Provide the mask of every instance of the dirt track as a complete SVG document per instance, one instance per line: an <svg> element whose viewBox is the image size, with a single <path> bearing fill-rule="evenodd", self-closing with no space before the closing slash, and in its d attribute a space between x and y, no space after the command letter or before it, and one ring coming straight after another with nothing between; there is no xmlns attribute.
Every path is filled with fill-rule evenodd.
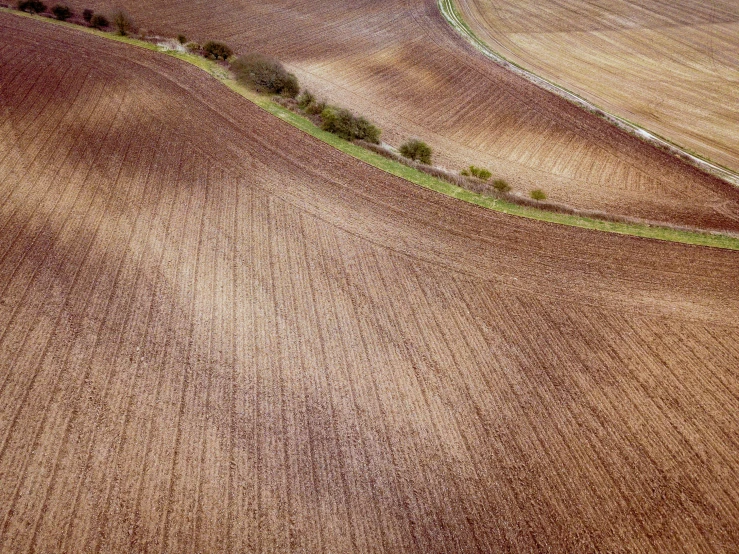
<svg viewBox="0 0 739 554"><path fill-rule="evenodd" d="M739 545L739 423L737 253L606 235L507 217L436 195L358 163L266 115L190 66L152 53L0 14L0 550L7 552L257 551L518 552L552 551L727 552Z"/></svg>
<svg viewBox="0 0 739 554"><path fill-rule="evenodd" d="M224 40L240 51L261 50L288 62L304 83L317 93L373 119L384 131L384 139L397 147L411 135L426 139L437 152L437 163L456 170L473 164L488 167L496 176L505 178L523 195L538 187L546 191L552 200L623 215L706 228L739 230L739 191L705 176L619 132L602 121L541 90L490 62L455 33L439 13L435 0L338 0L312 1L266 0L258 2L233 0L219 4L217 10L209 3L156 0L131 0L125 4L137 22L147 30L173 36L182 33L199 42L214 38ZM111 9L108 0L71 0L75 8Z"/></svg>

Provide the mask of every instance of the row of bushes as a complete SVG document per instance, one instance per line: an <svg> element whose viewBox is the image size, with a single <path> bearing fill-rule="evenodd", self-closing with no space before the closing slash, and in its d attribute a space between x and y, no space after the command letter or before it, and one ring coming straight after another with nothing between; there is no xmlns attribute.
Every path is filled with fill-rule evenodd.
<svg viewBox="0 0 739 554"><path fill-rule="evenodd" d="M230 62L231 69L239 82L260 93L276 94L285 99L293 99L295 106L305 113L317 119L316 123L323 129L349 141L358 140L379 144L380 140L381 130L363 117L354 115L350 110L328 105L319 100L307 90L301 93L298 78L293 74L288 72L278 60L258 53L253 53L237 57Z"/></svg>
<svg viewBox="0 0 739 554"><path fill-rule="evenodd" d="M209 58L226 60L234 54L231 48L224 44L216 41L209 41L202 45L192 43L186 44L189 50ZM136 27L132 19L125 11L119 10L112 17L112 25L120 36L126 36L136 32ZM84 9L82 15L85 22L97 29L104 29L110 27L111 23L105 15L95 13L92 9ZM39 14L47 12L47 5L41 0L20 0L17 5L17 9L30 13ZM69 6L62 4L56 4L50 10L56 19L63 21L67 21L75 15ZM184 45L187 41L185 35L178 35L177 40Z"/></svg>
<svg viewBox="0 0 739 554"><path fill-rule="evenodd" d="M122 11L118 11L113 16L113 25L120 36L125 36L134 31L135 27L132 20L129 15ZM84 9L82 16L84 21L94 28L99 29L104 29L111 26L111 23L105 15L95 13L90 9ZM41 0L22 0L18 2L17 7L20 11L37 14L45 13L48 10L46 4ZM69 6L62 4L55 4L50 10L51 14L58 20L62 21L66 21L70 19L75 15Z"/></svg>
<svg viewBox="0 0 739 554"><path fill-rule="evenodd" d="M489 170L472 165L460 172L460 175L467 177L474 177L483 181L487 181L492 177L492 173ZM511 187L504 179L497 179L492 182L493 188L497 191L503 193L511 191ZM542 189L535 189L530 192L530 197L535 200L542 201L548 197Z"/></svg>
<svg viewBox="0 0 739 554"><path fill-rule="evenodd" d="M459 172L450 171L439 167L427 165L410 159L401 155L395 150L385 145L378 145L360 141L359 145L382 156L418 170L459 187L474 192L507 200L519 205L543 208L554 212L575 215L580 215L613 221L627 221L623 218L615 217L600 212L582 211L563 204L549 202L543 203L547 195L539 189L530 192L530 198L507 194L512 189L505 180L498 179L493 182L493 191L486 182L480 179L470 179L470 175L464 176Z"/></svg>
<svg viewBox="0 0 739 554"><path fill-rule="evenodd" d="M236 58L231 63L231 67L239 81L260 93L269 93L279 95L284 99L295 99L282 104L291 108L296 107L305 114L311 117L319 127L346 140L364 142L364 146L380 144L381 130L363 117L355 115L349 110L329 105L324 101L320 101L308 90L300 91L299 83L295 75L288 73L279 61L259 54L250 54ZM400 146L399 153L405 158L429 167L432 163L432 149L423 140L411 139ZM489 170L473 165L461 172L462 177L474 177L482 181L487 181L493 176ZM510 192L511 187L505 180L495 179L491 186L500 193ZM530 192L530 198L539 201L548 198L542 190L537 189Z"/></svg>
<svg viewBox="0 0 739 554"><path fill-rule="evenodd" d="M301 91L296 75L288 72L280 62L274 59L255 52L237 57L230 61L230 66L237 80L243 84L260 93L276 94L286 98L295 99ZM374 144L380 144L381 130L362 116L357 116L347 109L335 107L318 100L308 91L304 91L297 100L297 106L307 114L320 117L320 128L349 141L359 140ZM186 46L189 51L214 60L228 60L233 57L233 50L226 44L215 41L209 41L202 45L193 42L187 43L186 36L179 34L177 38L178 42ZM411 139L400 147L400 153L407 158L431 166L431 148L425 143L416 139ZM135 28L130 16L119 10L112 19L119 34L125 36L132 32ZM85 9L82 16L92 27L105 28L111 24L104 16ZM18 5L18 9L35 13L42 13L46 11L46 5L40 0L21 0ZM63 21L72 17L73 13L69 6L58 4L51 9L56 18Z"/></svg>
<svg viewBox="0 0 739 554"><path fill-rule="evenodd" d="M466 176L473 176L482 180L487 180L493 175L489 170L471 165L468 169L462 170L461 175Z"/></svg>
<svg viewBox="0 0 739 554"><path fill-rule="evenodd" d="M380 144L381 130L362 116L356 116L349 110L328 105L324 102L317 100L315 96L308 91L303 91L297 100L298 107L307 114L316 116L321 129L332 133L346 140L353 141L359 140L375 144Z"/></svg>
<svg viewBox="0 0 739 554"><path fill-rule="evenodd" d="M381 130L363 117L355 115L349 110L332 106L320 100L308 90L300 91L299 82L295 75L288 73L278 60L259 54L249 54L237 58L231 61L231 67L237 79L242 83L259 92L279 95L282 99L280 103L290 108L296 108L313 119L315 123L323 129L349 141L361 141L365 147L380 144ZM423 141L412 138L399 147L399 153L404 158L428 166L432 165L432 149ZM489 170L473 165L461 172L462 177L474 177L482 181L487 181L493 176ZM511 187L505 180L495 179L491 186L500 193L510 192ZM531 198L538 201L548 198L542 190L537 189L530 192Z"/></svg>
<svg viewBox="0 0 739 554"><path fill-rule="evenodd" d="M202 56L209 59L216 60L228 60L233 54L231 48L224 44L216 41L208 41L202 45L195 42L188 42L185 36L181 34L177 36L177 41L184 46L191 53Z"/></svg>
<svg viewBox="0 0 739 554"><path fill-rule="evenodd" d="M372 144L380 144L380 138L381 130L372 124L363 117L354 115L348 110L330 106L319 100L309 91L304 90L297 99L297 106L305 113L309 115L318 116L318 122L323 130L333 133L346 140L355 141L361 141ZM432 162L432 150L426 143L417 139L411 139L399 147L399 153L406 158L430 166Z"/></svg>
<svg viewBox="0 0 739 554"><path fill-rule="evenodd" d="M313 117L315 122L323 129L349 141L360 141L366 147L380 144L381 130L363 117L354 115L350 110L328 105L306 90L301 93L297 77L287 71L278 60L258 53L252 53L231 59L230 66L238 81L258 92L278 95L286 99L294 99L295 104L302 112ZM227 44L215 41L209 41L202 45L187 41L186 36L179 34L176 39L190 51L214 60L229 60L235 54ZM432 149L423 140L411 139L400 146L398 151L403 158L428 166L432 165ZM113 24L119 35L125 36L135 31L135 26L130 16L121 10L113 15ZM108 19L101 14L95 14L91 9L84 9L82 17L92 27L102 29L110 26ZM41 0L20 0L17 9L31 13L45 13L48 6ZM493 174L487 169L471 165L459 174L464 177L472 177L487 182ZM55 4L50 11L58 20L65 21L75 16L72 10L64 4ZM505 180L497 179L492 182L493 189L504 194L512 189ZM537 189L530 192L531 198L538 201L548 198L542 190ZM426 167L427 173L432 168Z"/></svg>

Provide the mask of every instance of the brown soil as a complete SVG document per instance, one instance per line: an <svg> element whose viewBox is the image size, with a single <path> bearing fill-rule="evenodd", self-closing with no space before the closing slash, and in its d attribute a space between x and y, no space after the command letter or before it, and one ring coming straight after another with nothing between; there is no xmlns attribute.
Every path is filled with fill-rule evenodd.
<svg viewBox="0 0 739 554"><path fill-rule="evenodd" d="M468 552L730 552L739 544L739 333L736 288L739 253L576 230L497 214L426 191L351 159L269 116L191 66L157 54L0 13L0 552Z"/></svg>
<svg viewBox="0 0 739 554"><path fill-rule="evenodd" d="M126 4L134 19L146 30L172 36L182 33L199 42L214 38L224 40L241 52L257 50L282 58L314 93L371 118L385 131L382 139L397 147L410 136L421 137L433 147L438 164L457 171L472 164L489 168L495 176L508 180L515 190L527 196L532 189L544 189L551 200L582 208L670 223L716 229L739 230L739 192L618 131L605 122L536 87L487 60L464 41L444 21L433 0L324 0L268 0L258 1L232 0L218 4L161 0L131 0ZM104 10L111 8L108 0L71 0L77 11L87 7Z"/></svg>

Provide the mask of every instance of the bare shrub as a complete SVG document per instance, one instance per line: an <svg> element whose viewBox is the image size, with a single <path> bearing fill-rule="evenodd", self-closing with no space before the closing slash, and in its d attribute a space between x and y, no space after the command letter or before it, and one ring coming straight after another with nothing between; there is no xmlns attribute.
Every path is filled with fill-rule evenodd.
<svg viewBox="0 0 739 554"><path fill-rule="evenodd" d="M205 56L214 59L221 59L226 60L234 54L231 48L225 44L215 41L208 41L203 45L202 50Z"/></svg>
<svg viewBox="0 0 739 554"><path fill-rule="evenodd" d="M56 4L50 9L55 18L61 21L65 21L70 18L73 14L72 10L68 6L61 4Z"/></svg>
<svg viewBox="0 0 739 554"><path fill-rule="evenodd" d="M493 186L497 191L502 192L507 192L511 190L511 186L504 180L502 179L497 179L493 181Z"/></svg>
<svg viewBox="0 0 739 554"><path fill-rule="evenodd" d="M113 23L115 27L117 34L121 36L126 36L135 31L135 27L134 23L132 19L125 11L119 10L114 14L113 19Z"/></svg>
<svg viewBox="0 0 739 554"><path fill-rule="evenodd" d="M47 7L41 0L22 0L17 4L18 10L30 13L42 13L46 11Z"/></svg>
<svg viewBox="0 0 739 554"><path fill-rule="evenodd" d="M108 27L110 24L109 20L103 15L99 14L94 14L91 18L89 24L93 27L97 29L102 29Z"/></svg>
<svg viewBox="0 0 739 554"><path fill-rule="evenodd" d="M255 53L237 57L230 65L240 82L261 93L279 94L286 97L295 98L299 91L299 84L295 75L288 73L279 61L264 55Z"/></svg>
<svg viewBox="0 0 739 554"><path fill-rule="evenodd" d="M83 12L83 18L86 22L90 23L92 18L94 15L94 11L91 9L84 9Z"/></svg>

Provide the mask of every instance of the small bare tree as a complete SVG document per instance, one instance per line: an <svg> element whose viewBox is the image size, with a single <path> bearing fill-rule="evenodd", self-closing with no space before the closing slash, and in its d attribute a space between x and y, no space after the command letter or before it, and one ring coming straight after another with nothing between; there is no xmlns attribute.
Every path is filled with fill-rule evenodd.
<svg viewBox="0 0 739 554"><path fill-rule="evenodd" d="M123 10L119 10L114 14L113 19L113 23L115 27L117 33L121 36L126 36L135 31L135 25L131 17Z"/></svg>
<svg viewBox="0 0 739 554"><path fill-rule="evenodd" d="M21 0L17 6L19 10L31 13L41 13L45 12L47 8L45 4L40 0Z"/></svg>
<svg viewBox="0 0 739 554"><path fill-rule="evenodd" d="M65 21L71 17L72 13L71 9L67 6L63 4L57 4L52 7L51 12L57 19L61 21Z"/></svg>
<svg viewBox="0 0 739 554"><path fill-rule="evenodd" d="M96 29L103 29L109 26L109 21L104 15L100 14L94 14L91 18L90 22L89 22L92 27Z"/></svg>

